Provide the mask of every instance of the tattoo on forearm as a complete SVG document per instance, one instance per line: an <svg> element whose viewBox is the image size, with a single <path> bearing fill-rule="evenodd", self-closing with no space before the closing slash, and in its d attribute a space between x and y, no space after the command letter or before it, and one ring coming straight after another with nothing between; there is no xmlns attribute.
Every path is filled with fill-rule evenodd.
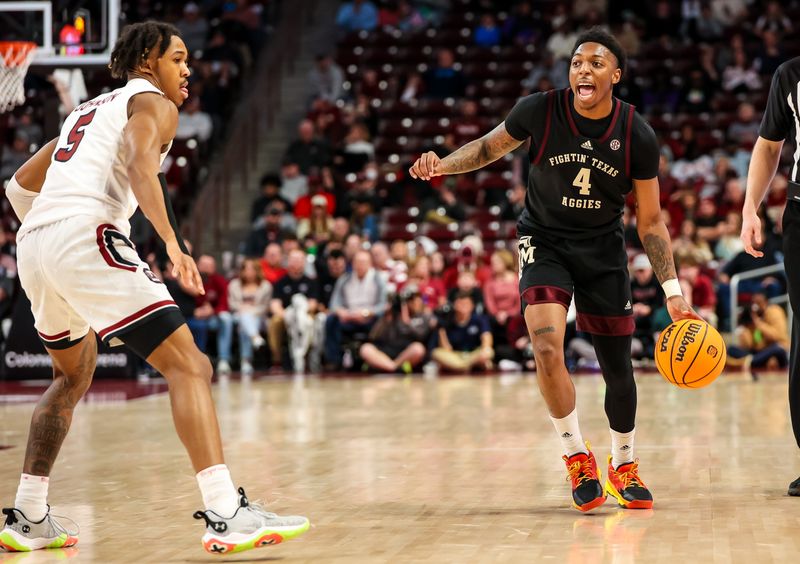
<svg viewBox="0 0 800 564"><path fill-rule="evenodd" d="M482 138L468 143L449 155L442 160L443 170L450 174L455 174L472 171L480 168L489 162L486 158Z"/></svg>
<svg viewBox="0 0 800 564"><path fill-rule="evenodd" d="M659 282L662 283L670 279L677 278L674 262L669 242L660 236L653 234L646 234L642 242L644 248L652 266L654 272Z"/></svg>
<svg viewBox="0 0 800 564"><path fill-rule="evenodd" d="M549 333L554 333L555 331L555 327L553 326L547 326L540 328L533 331L534 335L538 336Z"/></svg>
<svg viewBox="0 0 800 564"><path fill-rule="evenodd" d="M502 156L518 147L522 142L515 139L505 131L505 125L501 124L481 138L468 143L440 161L446 174L456 174L476 170L493 162Z"/></svg>

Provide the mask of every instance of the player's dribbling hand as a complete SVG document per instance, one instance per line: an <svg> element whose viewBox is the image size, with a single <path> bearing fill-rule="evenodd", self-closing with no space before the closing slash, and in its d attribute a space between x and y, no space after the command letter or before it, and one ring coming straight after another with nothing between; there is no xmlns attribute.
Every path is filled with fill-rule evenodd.
<svg viewBox="0 0 800 564"><path fill-rule="evenodd" d="M684 319L694 319L704 321L702 317L698 315L682 296L673 296L667 299L667 309L670 316L673 321L678 321Z"/></svg>
<svg viewBox="0 0 800 564"><path fill-rule="evenodd" d="M166 245L167 254L173 264L172 275L181 281L185 286L201 295L205 294L203 282L194 260L191 256L182 252L177 242L171 242Z"/></svg>
<svg viewBox="0 0 800 564"><path fill-rule="evenodd" d="M433 151L429 151L422 154L415 162L409 170L410 175L415 179L429 180L434 177L442 175L441 168L441 160Z"/></svg>
<svg viewBox="0 0 800 564"><path fill-rule="evenodd" d="M744 249L747 253L756 258L763 258L763 253L754 247L761 246L762 242L761 237L761 222L757 215L754 211L743 210L742 219L742 226L740 238L744 245Z"/></svg>

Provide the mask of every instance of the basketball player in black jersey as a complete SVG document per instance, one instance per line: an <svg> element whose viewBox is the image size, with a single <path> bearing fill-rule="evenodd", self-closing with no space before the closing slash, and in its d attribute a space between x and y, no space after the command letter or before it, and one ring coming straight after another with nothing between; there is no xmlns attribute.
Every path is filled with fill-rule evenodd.
<svg viewBox="0 0 800 564"><path fill-rule="evenodd" d="M800 362L797 357L800 352L800 278L800 261L795 254L800 244L800 155L797 151L800 145L800 57L789 60L778 67L773 78L757 141L754 147L747 177L746 195L742 213L743 219L741 236L746 252L758 259L764 255L758 248L763 244L761 223L757 212L776 172L785 139L794 139L795 151L793 156L794 164L789 180L788 197L782 220L783 246L790 304L794 314L792 326L789 372L789 401L793 430L798 447L800 447ZM789 496L800 496L800 477L789 485Z"/></svg>
<svg viewBox="0 0 800 564"><path fill-rule="evenodd" d="M567 89L534 94L519 100L504 122L478 140L472 141L441 160L433 151L423 154L409 170L412 177L427 180L434 176L472 171L491 163L531 138L529 179L525 209L518 223L521 298L535 353L539 386L565 451L564 458L572 484L573 506L585 512L601 505L610 493L622 507L651 509L654 499L639 476L633 448L637 396L631 361L631 343L634 324L622 222L625 197L633 189L636 195L638 232L654 270L667 295L667 308L673 320L698 317L682 297L673 261L669 234L661 218L657 175L659 152L655 133L633 107L613 97L613 85L619 82L625 67L626 55L614 37L597 27L582 34L574 46ZM574 292L580 330L591 334L606 384L605 409L610 423L612 446L605 488L594 456L580 434L575 401L575 390L564 363L563 349L567 310Z"/></svg>

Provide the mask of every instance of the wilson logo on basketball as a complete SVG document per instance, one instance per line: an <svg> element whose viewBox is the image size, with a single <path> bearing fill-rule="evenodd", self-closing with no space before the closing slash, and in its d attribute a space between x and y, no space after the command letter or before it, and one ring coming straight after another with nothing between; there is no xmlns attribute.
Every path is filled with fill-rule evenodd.
<svg viewBox="0 0 800 564"><path fill-rule="evenodd" d="M688 345L694 343L698 334L702 329L702 325L697 323L690 323L684 335L681 340L675 359L677 362L683 361Z"/></svg>
<svg viewBox="0 0 800 564"><path fill-rule="evenodd" d="M719 353L718 349L712 345L710 345L706 350L707 354L712 358L716 358Z"/></svg>

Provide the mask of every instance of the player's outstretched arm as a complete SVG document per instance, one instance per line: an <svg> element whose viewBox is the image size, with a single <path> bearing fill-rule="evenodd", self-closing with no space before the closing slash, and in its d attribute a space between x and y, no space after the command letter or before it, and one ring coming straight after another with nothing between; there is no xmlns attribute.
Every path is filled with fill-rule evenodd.
<svg viewBox="0 0 800 564"><path fill-rule="evenodd" d="M520 146L523 142L516 139L509 134L505 127L505 122L503 122L479 139L470 142L455 151L442 160L432 151L423 154L409 170L410 175L416 179L428 180L432 177L449 174L458 174L479 169L495 161Z"/></svg>
<svg viewBox="0 0 800 564"><path fill-rule="evenodd" d="M763 253L754 247L762 245L761 234L761 223L757 211L777 170L784 141L771 141L759 136L754 147L747 177L747 183L745 199L742 212L742 227L740 237L748 254L758 258L762 257Z"/></svg>
<svg viewBox="0 0 800 564"><path fill-rule="evenodd" d="M198 292L203 293L202 280L193 259L181 251L177 234L170 223L165 200L159 180L161 148L171 142L175 134L178 121L178 109L172 102L154 93L143 93L133 97L130 108L130 116L123 135L126 155L128 176L132 189L143 212L166 245L167 253L174 266L173 273Z"/></svg>
<svg viewBox="0 0 800 564"><path fill-rule="evenodd" d="M690 318L702 319L688 304L681 294L674 262L669 233L661 215L658 178L653 178L646 180L633 180L634 189L637 202L637 230L656 277L667 295L667 308L673 320Z"/></svg>

